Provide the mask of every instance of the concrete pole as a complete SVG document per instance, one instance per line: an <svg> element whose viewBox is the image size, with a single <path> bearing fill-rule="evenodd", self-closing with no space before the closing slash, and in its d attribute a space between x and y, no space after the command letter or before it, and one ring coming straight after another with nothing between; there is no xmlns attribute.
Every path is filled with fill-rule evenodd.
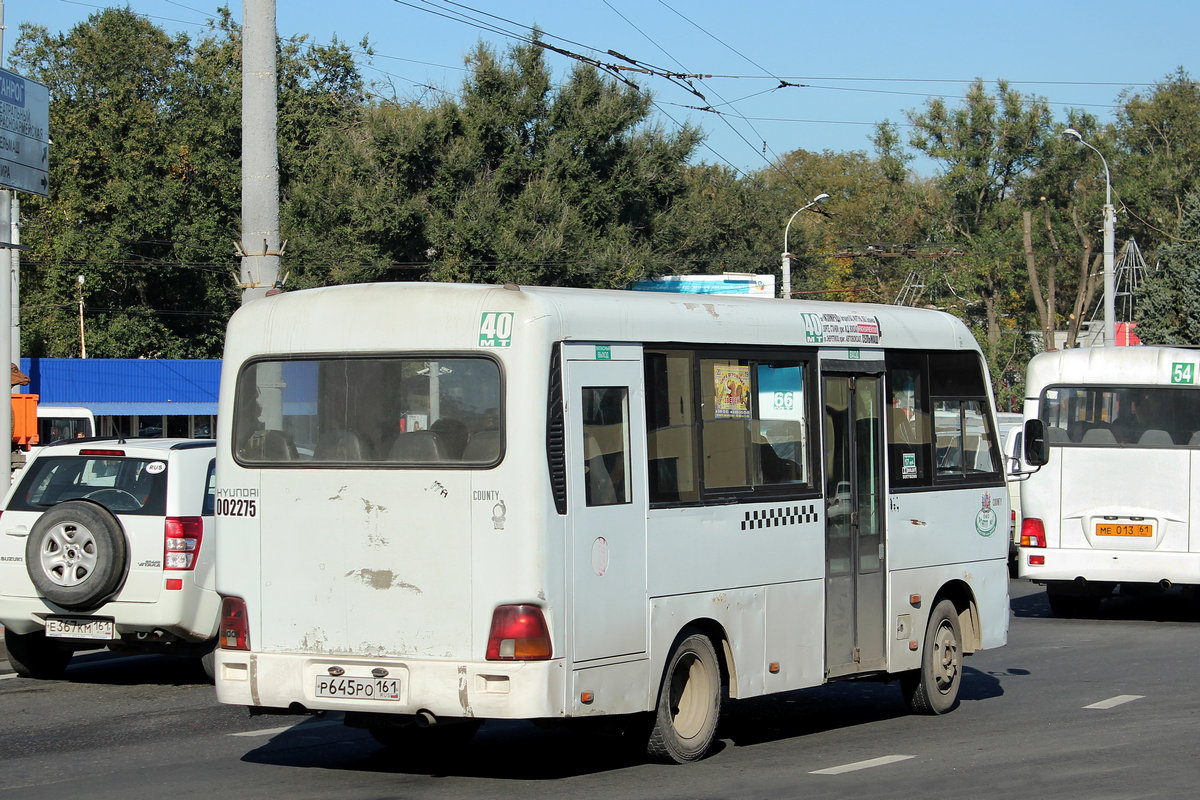
<svg viewBox="0 0 1200 800"><path fill-rule="evenodd" d="M242 196L241 283L243 304L264 297L280 275L281 248L277 138L276 0L243 0Z"/></svg>
<svg viewBox="0 0 1200 800"><path fill-rule="evenodd" d="M11 352L13 349L10 317L11 313L11 249L5 249L0 260L0 352ZM0 235L7 237L11 224L11 203L12 193L4 189L0 194ZM10 472L13 465L12 457L16 454L11 448L11 440L13 425L11 400L6 403L0 403L0 431L7 429L10 433ZM0 67L3 63L4 4L0 1ZM10 396L12 391L10 380Z"/></svg>
<svg viewBox="0 0 1200 800"><path fill-rule="evenodd" d="M20 314L20 291L19 286L20 264L20 250L17 246L11 250L11 315L11 361L19 365L20 359L20 333L21 329ZM10 240L13 245L20 245L20 204L18 195L13 192L11 208L11 235Z"/></svg>
<svg viewBox="0 0 1200 800"><path fill-rule="evenodd" d="M11 307L10 249L6 248L0 251L0 307L0 352L8 353L12 351L10 319ZM11 193L6 190L0 192L0 233L6 240L11 224ZM11 401L0 403L0 430L10 430L10 442L13 428ZM10 470L13 465L10 459ZM10 396L12 391L10 381Z"/></svg>
<svg viewBox="0 0 1200 800"><path fill-rule="evenodd" d="M1116 333L1114 259L1115 255L1114 207L1111 202L1111 185L1106 183L1108 193L1103 211L1104 218L1103 225L1103 277L1105 320L1104 326L1105 346L1113 346L1117 344Z"/></svg>

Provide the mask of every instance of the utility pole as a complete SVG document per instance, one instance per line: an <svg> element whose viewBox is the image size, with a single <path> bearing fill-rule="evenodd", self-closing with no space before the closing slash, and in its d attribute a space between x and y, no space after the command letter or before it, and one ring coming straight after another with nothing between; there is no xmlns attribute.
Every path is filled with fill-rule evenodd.
<svg viewBox="0 0 1200 800"><path fill-rule="evenodd" d="M243 304L263 297L279 278L282 252L280 229L277 124L276 0L243 0L242 151L242 237L237 249L241 260L240 280Z"/></svg>

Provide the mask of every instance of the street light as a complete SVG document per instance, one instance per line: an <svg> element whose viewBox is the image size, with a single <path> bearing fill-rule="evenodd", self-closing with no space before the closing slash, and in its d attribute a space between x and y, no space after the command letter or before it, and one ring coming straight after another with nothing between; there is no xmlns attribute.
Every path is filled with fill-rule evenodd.
<svg viewBox="0 0 1200 800"><path fill-rule="evenodd" d="M1104 300L1105 317L1104 328L1104 345L1111 346L1116 344L1115 328L1114 279L1115 234L1114 229L1114 209L1111 199L1111 177L1109 167L1103 153L1085 140L1075 128L1066 128L1063 132L1064 136L1074 139L1097 154L1101 158L1105 173L1106 187L1106 200L1103 209L1103 233L1104 241L1103 264Z"/></svg>
<svg viewBox="0 0 1200 800"><path fill-rule="evenodd" d="M823 203L829 199L830 195L821 192L812 200L794 212L785 228L785 234L784 251L782 255L782 283L781 296L790 299L791 295L791 265L792 257L788 245L788 237L791 223L799 213L817 204Z"/></svg>

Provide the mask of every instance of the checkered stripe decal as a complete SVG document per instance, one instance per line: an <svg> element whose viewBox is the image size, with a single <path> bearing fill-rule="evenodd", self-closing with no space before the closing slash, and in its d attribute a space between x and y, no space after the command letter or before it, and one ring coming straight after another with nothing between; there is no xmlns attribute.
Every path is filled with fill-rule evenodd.
<svg viewBox="0 0 1200 800"><path fill-rule="evenodd" d="M741 525L741 531L752 530L817 522L818 518L816 503L806 505L793 505L769 509L765 509L745 512Z"/></svg>

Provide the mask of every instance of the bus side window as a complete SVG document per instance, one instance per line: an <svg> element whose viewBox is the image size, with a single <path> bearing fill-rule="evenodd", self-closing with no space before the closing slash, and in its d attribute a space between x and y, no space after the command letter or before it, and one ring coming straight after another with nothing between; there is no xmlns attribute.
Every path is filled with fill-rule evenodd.
<svg viewBox="0 0 1200 800"><path fill-rule="evenodd" d="M624 387L583 387L581 401L583 412L584 462L582 466L584 476L585 500L588 507L631 503L629 457L629 436L628 388Z"/></svg>
<svg viewBox="0 0 1200 800"><path fill-rule="evenodd" d="M887 450L890 478L893 485L923 485L928 483L931 443L929 406L927 396L925 375L927 364L925 356L910 354L888 354L887 388L889 404L887 416L888 434Z"/></svg>

